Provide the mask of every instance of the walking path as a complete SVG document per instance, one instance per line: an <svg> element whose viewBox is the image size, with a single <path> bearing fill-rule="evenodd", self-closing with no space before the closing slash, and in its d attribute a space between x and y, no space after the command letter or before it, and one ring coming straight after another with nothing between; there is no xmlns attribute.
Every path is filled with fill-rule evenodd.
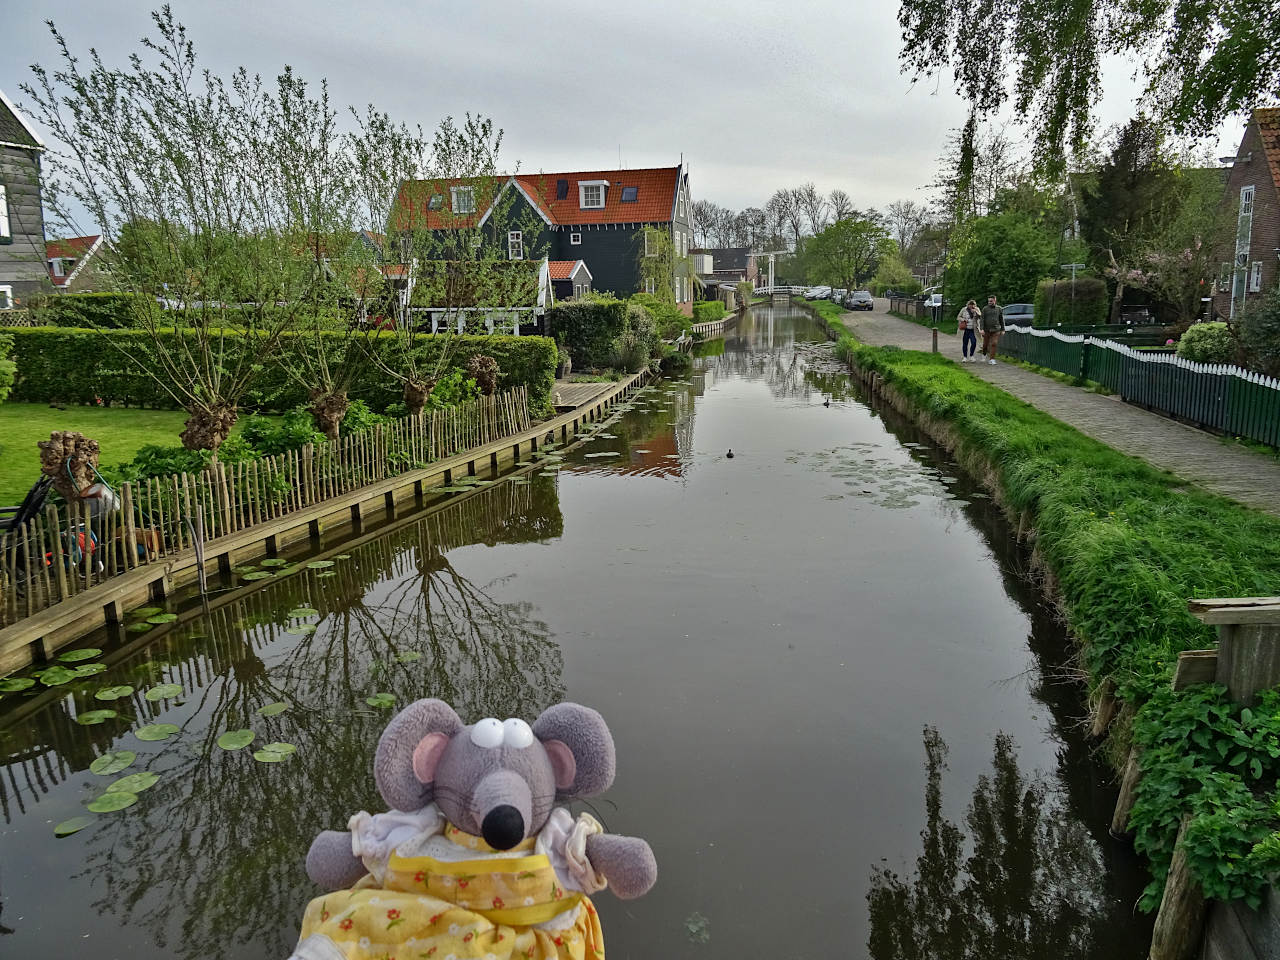
<svg viewBox="0 0 1280 960"><path fill-rule="evenodd" d="M1110 446L1221 495L1280 517L1280 460L1225 441L1219 437L1107 396L1065 384L1011 363L983 364L963 365L963 369ZM845 313L841 319L859 340L872 346L894 345L913 350L931 350L931 329L888 315L888 301L878 299L873 313ZM959 336L939 333L939 352L958 360L961 354Z"/></svg>

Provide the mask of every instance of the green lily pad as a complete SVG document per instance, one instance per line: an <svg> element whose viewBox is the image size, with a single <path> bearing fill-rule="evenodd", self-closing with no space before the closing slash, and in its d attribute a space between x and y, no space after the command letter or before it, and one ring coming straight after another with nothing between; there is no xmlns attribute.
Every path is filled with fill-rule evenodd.
<svg viewBox="0 0 1280 960"><path fill-rule="evenodd" d="M165 723L157 723L144 726L134 731L134 736L138 739L144 741L160 741L179 733L179 727L173 724Z"/></svg>
<svg viewBox="0 0 1280 960"><path fill-rule="evenodd" d="M31 688L35 685L36 680L29 677L21 677L19 678L7 678L0 681L0 692L17 692Z"/></svg>
<svg viewBox="0 0 1280 960"><path fill-rule="evenodd" d="M91 659L101 654L103 650L95 648L83 648L62 653L56 658L60 661L70 663Z"/></svg>
<svg viewBox="0 0 1280 960"><path fill-rule="evenodd" d="M337 575L335 571L322 571L314 575L318 578L323 578L334 577Z"/></svg>
<svg viewBox="0 0 1280 960"><path fill-rule="evenodd" d="M56 686L65 684L77 678L76 673L72 670L56 665L43 669L39 674L41 683L46 686Z"/></svg>
<svg viewBox="0 0 1280 960"><path fill-rule="evenodd" d="M318 615L319 611L315 608L309 607L297 607L287 612L287 616L291 618L300 618Z"/></svg>
<svg viewBox="0 0 1280 960"><path fill-rule="evenodd" d="M143 607L135 609L130 612L131 616L142 618L146 618L164 612L162 607Z"/></svg>
<svg viewBox="0 0 1280 960"><path fill-rule="evenodd" d="M58 824L54 828L54 833L56 837L65 837L75 833L93 823L97 818L87 815L81 815L64 821Z"/></svg>
<svg viewBox="0 0 1280 960"><path fill-rule="evenodd" d="M100 775L108 775L120 772L128 767L135 761L137 756L133 751L113 751L105 753L98 757L91 763L89 768L92 773Z"/></svg>
<svg viewBox="0 0 1280 960"><path fill-rule="evenodd" d="M280 568L277 573L282 576L292 575L298 572L304 568L302 564L293 564L286 567Z"/></svg>
<svg viewBox="0 0 1280 960"><path fill-rule="evenodd" d="M79 714L76 718L76 722L82 725L96 725L119 716L117 711L109 709L98 709Z"/></svg>
<svg viewBox="0 0 1280 960"><path fill-rule="evenodd" d="M423 655L419 652L415 651L407 651L397 655L395 658L399 663L411 663L421 659Z"/></svg>
<svg viewBox="0 0 1280 960"><path fill-rule="evenodd" d="M395 696L389 693L381 692L366 698L366 703L376 708L386 709L394 706L396 701Z"/></svg>
<svg viewBox="0 0 1280 960"><path fill-rule="evenodd" d="M154 702L179 696L183 693L183 687L178 684L168 683L154 686L145 693L145 699Z"/></svg>
<svg viewBox="0 0 1280 960"><path fill-rule="evenodd" d="M130 696L134 692L134 688L129 685L117 685L103 688L99 690L95 693L95 698L101 700L108 701L115 700Z"/></svg>
<svg viewBox="0 0 1280 960"><path fill-rule="evenodd" d="M127 626L126 630L130 632L145 632L153 629L153 625L150 623L145 621L133 622Z"/></svg>
<svg viewBox="0 0 1280 960"><path fill-rule="evenodd" d="M275 742L265 746L253 754L255 760L267 763L274 763L283 761L296 752L296 747L292 744L281 742Z"/></svg>
<svg viewBox="0 0 1280 960"><path fill-rule="evenodd" d="M256 712L260 715L266 717L276 716L290 709L290 705L285 702L273 702L259 708Z"/></svg>
<svg viewBox="0 0 1280 960"><path fill-rule="evenodd" d="M346 560L351 558L351 554L340 554L335 556L334 560Z"/></svg>
<svg viewBox="0 0 1280 960"><path fill-rule="evenodd" d="M138 794L152 787L160 778L158 774L151 772L141 772L125 776L110 784L107 788L107 793L118 792Z"/></svg>
<svg viewBox="0 0 1280 960"><path fill-rule="evenodd" d="M217 739L217 745L225 750L232 751L242 749L253 741L256 735L252 730L241 729L225 732Z"/></svg>
<svg viewBox="0 0 1280 960"><path fill-rule="evenodd" d="M289 561L282 558L268 558L261 561L260 564L263 567L278 567L287 565Z"/></svg>
<svg viewBox="0 0 1280 960"><path fill-rule="evenodd" d="M273 572L261 571L255 572L242 574L241 578L246 581L255 581L265 579L274 576Z"/></svg>
<svg viewBox="0 0 1280 960"><path fill-rule="evenodd" d="M86 805L87 810L100 813L117 811L128 807L137 802L138 798L136 794L125 792L112 792L108 791Z"/></svg>
<svg viewBox="0 0 1280 960"><path fill-rule="evenodd" d="M331 567L334 565L334 561L330 560L317 560L306 563L306 566L311 569L321 569Z"/></svg>
<svg viewBox="0 0 1280 960"><path fill-rule="evenodd" d="M258 569L256 565L244 565L233 568L234 572L241 574L245 574L253 572Z"/></svg>
<svg viewBox="0 0 1280 960"><path fill-rule="evenodd" d="M178 620L178 615L171 613L160 613L147 618L147 622L154 624L162 624L172 622Z"/></svg>
<svg viewBox="0 0 1280 960"><path fill-rule="evenodd" d="M295 753L297 749L296 745L286 742L272 742L260 748L269 751L290 754Z"/></svg>
<svg viewBox="0 0 1280 960"><path fill-rule="evenodd" d="M99 674L107 670L107 666L102 663L90 663L86 664L82 664L74 668L73 673L79 678L91 676Z"/></svg>

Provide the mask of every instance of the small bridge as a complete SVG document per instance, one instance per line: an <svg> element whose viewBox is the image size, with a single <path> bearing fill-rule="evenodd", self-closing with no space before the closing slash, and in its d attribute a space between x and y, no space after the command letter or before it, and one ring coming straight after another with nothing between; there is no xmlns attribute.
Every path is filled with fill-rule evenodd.
<svg viewBox="0 0 1280 960"><path fill-rule="evenodd" d="M781 285L767 286L756 287L755 293L763 295L770 295L776 299L786 298L793 296L802 296L806 287L793 285L789 286Z"/></svg>

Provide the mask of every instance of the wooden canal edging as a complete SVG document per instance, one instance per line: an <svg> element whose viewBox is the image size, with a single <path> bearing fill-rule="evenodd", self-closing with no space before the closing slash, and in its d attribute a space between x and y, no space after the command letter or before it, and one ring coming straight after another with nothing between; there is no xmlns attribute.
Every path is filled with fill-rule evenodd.
<svg viewBox="0 0 1280 960"><path fill-rule="evenodd" d="M648 379L647 371L613 383L582 406L516 433L492 440L429 464L334 496L204 542L200 551L193 546L129 569L0 630L0 677L37 662L48 661L59 649L76 641L83 634L106 624L121 622L130 608L161 599L179 587L196 582L211 563L224 572L237 565L274 554L292 544L319 539L320 532L350 525L357 529L377 512L394 517L400 503L419 500L429 487L451 485L455 476L476 475L479 470L497 471L500 466L537 451L544 438L550 435L563 442L583 424L602 419L606 411Z"/></svg>
<svg viewBox="0 0 1280 960"><path fill-rule="evenodd" d="M693 324L692 329L695 337L701 338L716 337L722 335L728 326L736 323L739 315L735 313L731 313L717 320Z"/></svg>

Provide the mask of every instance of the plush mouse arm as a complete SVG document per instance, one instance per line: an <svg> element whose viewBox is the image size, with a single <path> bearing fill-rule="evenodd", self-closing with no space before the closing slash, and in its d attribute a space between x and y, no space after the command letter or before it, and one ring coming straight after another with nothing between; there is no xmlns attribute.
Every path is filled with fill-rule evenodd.
<svg viewBox="0 0 1280 960"><path fill-rule="evenodd" d="M345 831L325 831L320 833L310 847L306 861L307 875L313 882L327 890L338 890L351 887L368 872L362 860L352 853L352 833Z"/></svg>
<svg viewBox="0 0 1280 960"><path fill-rule="evenodd" d="M588 836L586 843L586 853L592 867L605 877L612 892L621 899L633 899L642 896L655 884L657 877L657 863L649 844L644 839L604 833Z"/></svg>

